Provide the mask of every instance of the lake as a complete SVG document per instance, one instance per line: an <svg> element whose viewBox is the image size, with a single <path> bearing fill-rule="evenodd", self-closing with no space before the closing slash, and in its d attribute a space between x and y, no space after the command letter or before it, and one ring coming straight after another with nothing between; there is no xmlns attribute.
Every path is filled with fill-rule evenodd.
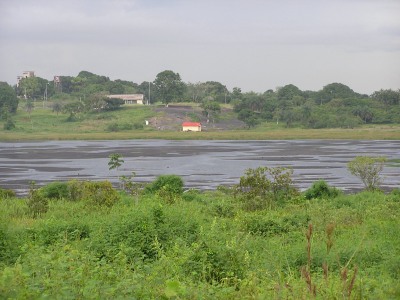
<svg viewBox="0 0 400 300"><path fill-rule="evenodd" d="M53 181L62 181L74 179L103 180L107 179L115 183L120 175L129 175L131 171L136 171L136 181L149 182L159 175L166 174L174 174L182 176L186 187L205 189L214 189L220 185L229 185L236 184L247 169L262 166L276 167L280 166L293 168L295 185L302 189L307 189L315 180L324 179L331 185L347 191L359 190L363 188L362 182L347 171L346 164L357 155L385 156L389 159L400 159L400 141L318 140L226 141L125 140L117 141L57 141L0 143L0 187L10 188L21 194L26 193L31 180L40 185ZM384 178L383 187L388 189L400 186L400 175L399 164L385 167L383 174ZM117 170L108 170L109 154L120 153L126 162Z"/></svg>

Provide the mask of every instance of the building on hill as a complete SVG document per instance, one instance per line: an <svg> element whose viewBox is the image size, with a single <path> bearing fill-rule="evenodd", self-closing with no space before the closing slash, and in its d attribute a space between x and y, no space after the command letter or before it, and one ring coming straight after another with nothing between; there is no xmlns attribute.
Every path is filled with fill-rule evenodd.
<svg viewBox="0 0 400 300"><path fill-rule="evenodd" d="M25 78L35 77L34 72L35 71L24 71L22 74L22 76L17 76L17 87L18 87L21 80Z"/></svg>
<svg viewBox="0 0 400 300"><path fill-rule="evenodd" d="M144 95L142 94L115 94L113 95L107 95L108 98L120 99L124 100L125 104L144 104Z"/></svg>
<svg viewBox="0 0 400 300"><path fill-rule="evenodd" d="M183 122L182 125L182 131L191 131L200 132L201 130L201 123L199 122Z"/></svg>

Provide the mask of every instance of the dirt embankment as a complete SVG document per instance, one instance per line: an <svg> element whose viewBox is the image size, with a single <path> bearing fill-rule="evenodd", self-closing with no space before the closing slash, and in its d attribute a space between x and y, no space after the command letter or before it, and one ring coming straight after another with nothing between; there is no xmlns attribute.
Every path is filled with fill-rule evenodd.
<svg viewBox="0 0 400 300"><path fill-rule="evenodd" d="M169 105L168 107L164 106L159 106L153 109L158 115L149 120L149 125L160 130L176 130L178 131L182 129L181 124L186 121L201 122L202 124L202 130L206 131L225 130L232 130L244 128L245 126L244 122L237 119L231 108L221 108L221 113L214 119L207 120L206 116L202 113L202 109L200 107L196 107L181 105Z"/></svg>

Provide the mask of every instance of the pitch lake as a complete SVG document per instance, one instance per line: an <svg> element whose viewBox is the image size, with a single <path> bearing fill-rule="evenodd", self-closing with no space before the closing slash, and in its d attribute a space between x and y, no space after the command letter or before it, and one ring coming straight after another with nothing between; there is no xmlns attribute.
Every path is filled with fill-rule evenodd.
<svg viewBox="0 0 400 300"><path fill-rule="evenodd" d="M276 167L280 166L293 168L294 172L293 178L296 185L303 190L308 188L315 180L325 179L329 184L347 191L359 190L363 188L362 182L347 171L346 164L357 155L385 156L389 159L400 159L400 141L316 140L230 141L178 141L156 140L134 140L108 141L61 141L0 143L0 187L13 189L20 194L26 193L32 180L40 185L53 181L64 181L72 179L101 180L109 180L116 183L120 175L130 175L131 171L136 171L136 182L151 182L157 175L168 174L181 175L187 188L214 189L220 185L229 185L236 184L247 169L262 166ZM400 187L400 163L386 166L383 173L384 179L383 188ZM114 153L122 154L125 162L118 170L108 170L109 155Z"/></svg>

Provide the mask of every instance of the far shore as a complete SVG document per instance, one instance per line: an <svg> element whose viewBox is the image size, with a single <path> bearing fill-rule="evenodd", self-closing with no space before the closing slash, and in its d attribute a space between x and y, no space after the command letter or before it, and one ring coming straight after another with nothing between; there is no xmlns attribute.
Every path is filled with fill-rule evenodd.
<svg viewBox="0 0 400 300"><path fill-rule="evenodd" d="M0 133L0 142L5 142L49 140L118 140L141 139L189 140L272 140L321 139L376 140L400 140L400 125L387 125L366 127L368 126L352 129L307 129L293 128L269 130L232 130L214 131L192 132L168 131L147 130L114 132L96 132L84 133L80 132L62 133L40 132L30 133L13 131Z"/></svg>

